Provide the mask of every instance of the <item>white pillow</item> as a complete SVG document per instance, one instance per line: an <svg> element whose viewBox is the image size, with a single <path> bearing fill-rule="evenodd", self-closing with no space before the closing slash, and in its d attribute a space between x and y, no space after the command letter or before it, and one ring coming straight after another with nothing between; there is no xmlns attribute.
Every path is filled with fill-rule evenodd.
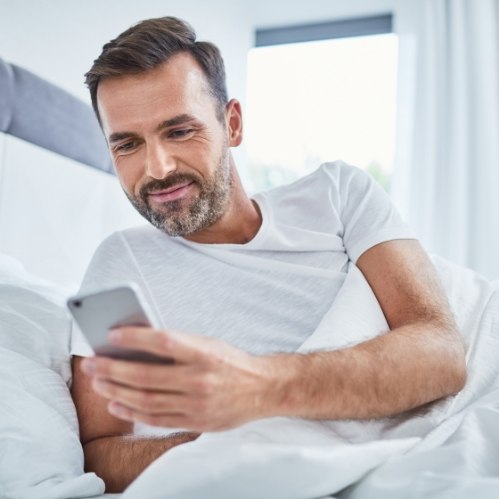
<svg viewBox="0 0 499 499"><path fill-rule="evenodd" d="M64 296L55 286L29 275L17 261L4 255L0 255L0 390L2 401L0 408L0 470L1 496L6 499L43 498L52 499L89 496L104 493L104 484L94 473L85 474L83 468L83 454L79 436L76 412L68 387L71 377L69 349L70 335L70 320L63 305Z"/></svg>

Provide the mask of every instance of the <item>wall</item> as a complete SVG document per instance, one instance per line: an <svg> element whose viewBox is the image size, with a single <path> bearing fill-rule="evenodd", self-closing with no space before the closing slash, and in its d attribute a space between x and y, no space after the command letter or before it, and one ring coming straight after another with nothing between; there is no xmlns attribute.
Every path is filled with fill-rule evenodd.
<svg viewBox="0 0 499 499"><path fill-rule="evenodd" d="M81 2L62 0L0 0L0 38L1 56L8 61L22 65L43 77L65 88L81 98L88 100L87 91L83 84L83 75L100 51L103 44L139 20L146 18L173 15L186 19L195 27L199 38L211 40L221 47L226 60L230 90L236 95L244 93L245 82L244 73L246 51L252 41L251 27L249 23L245 26L241 21L248 18L248 3L244 1L210 0L185 0L181 2L168 0L144 0L140 2L123 0L88 0Z"/></svg>
<svg viewBox="0 0 499 499"><path fill-rule="evenodd" d="M186 0L180 2L168 0L143 0L139 2L128 0L88 0L81 2L62 0L0 0L0 57L26 68L62 87L88 102L89 98L83 83L83 75L106 42L138 20L165 15L173 15L186 19L195 27L199 38L214 41L221 49L226 62L229 94L242 100L244 109L246 77L246 55L253 42L255 28L314 22L370 15L394 11L396 23L411 18L403 14L419 0L311 0L303 1L281 0ZM21 258L30 270L70 286L78 282L95 246L106 234L115 229L137 223L138 219L125 200L115 179L88 171L22 142L0 134L0 192L4 193L0 203L0 250ZM234 151L243 181L249 185L245 169L245 146ZM61 239L54 242L51 233L60 226ZM86 196L66 195L77 189ZM30 236L27 229L35 223L37 227ZM37 247L37 252L29 247L29 240ZM66 234L71 234L72 241L68 241Z"/></svg>

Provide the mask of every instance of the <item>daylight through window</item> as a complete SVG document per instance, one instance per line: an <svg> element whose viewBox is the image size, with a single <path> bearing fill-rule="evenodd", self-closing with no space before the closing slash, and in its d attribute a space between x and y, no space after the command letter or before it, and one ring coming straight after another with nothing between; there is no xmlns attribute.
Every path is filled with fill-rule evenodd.
<svg viewBox="0 0 499 499"><path fill-rule="evenodd" d="M316 169L322 162L340 159L369 171L388 191L392 168L395 144L396 84L397 62L397 36L390 33L386 34L333 39L329 40L258 47L250 51L248 61L248 84L247 107L245 124L250 173L255 191L267 189L293 180Z"/></svg>

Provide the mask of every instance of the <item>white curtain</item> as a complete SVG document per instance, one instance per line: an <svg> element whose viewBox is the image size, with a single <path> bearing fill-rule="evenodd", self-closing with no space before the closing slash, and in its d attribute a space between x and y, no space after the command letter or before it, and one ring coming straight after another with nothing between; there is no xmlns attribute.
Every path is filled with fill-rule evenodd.
<svg viewBox="0 0 499 499"><path fill-rule="evenodd" d="M400 33L400 64L397 151L392 195L395 201L428 250L475 269L492 278L499 278L499 0L423 0L412 3L412 12L401 12L398 24Z"/></svg>

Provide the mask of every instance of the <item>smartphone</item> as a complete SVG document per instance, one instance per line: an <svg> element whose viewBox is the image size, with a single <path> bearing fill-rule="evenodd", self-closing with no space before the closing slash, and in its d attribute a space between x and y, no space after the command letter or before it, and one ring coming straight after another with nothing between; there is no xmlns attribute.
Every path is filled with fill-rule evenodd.
<svg viewBox="0 0 499 499"><path fill-rule="evenodd" d="M96 355L104 356L122 360L165 364L174 362L171 358L162 357L146 352L122 348L111 344L107 340L109 330L115 328L123 326L140 326L160 328L160 325L148 308L137 285L132 283L92 293L72 296L67 301L67 306L78 326L89 342Z"/></svg>

